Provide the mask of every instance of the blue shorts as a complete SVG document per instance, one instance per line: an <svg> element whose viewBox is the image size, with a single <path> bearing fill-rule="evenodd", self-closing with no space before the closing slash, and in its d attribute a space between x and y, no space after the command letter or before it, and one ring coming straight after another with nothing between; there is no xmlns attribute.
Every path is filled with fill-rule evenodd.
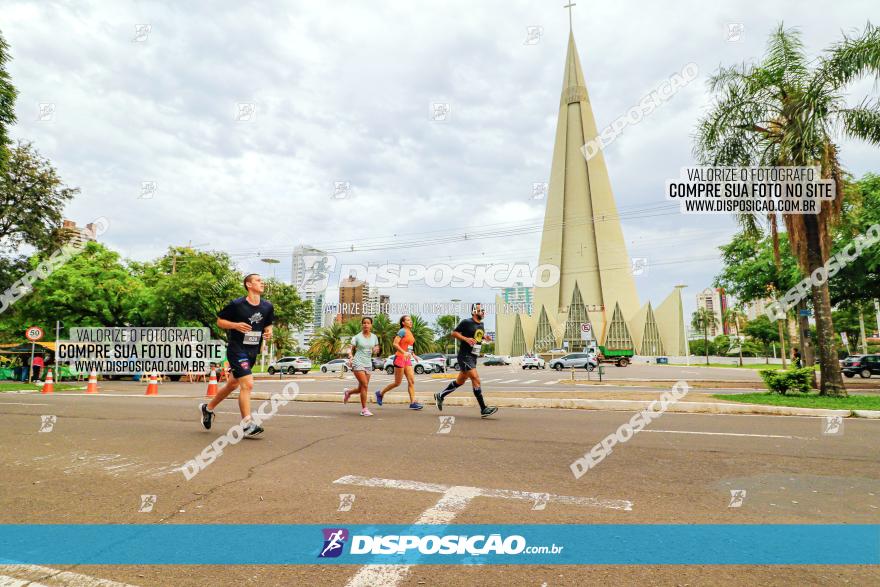
<svg viewBox="0 0 880 587"><path fill-rule="evenodd" d="M233 377L238 378L244 377L252 374L252 369L256 361L257 352L250 353L241 351L227 351L227 359L229 363Z"/></svg>

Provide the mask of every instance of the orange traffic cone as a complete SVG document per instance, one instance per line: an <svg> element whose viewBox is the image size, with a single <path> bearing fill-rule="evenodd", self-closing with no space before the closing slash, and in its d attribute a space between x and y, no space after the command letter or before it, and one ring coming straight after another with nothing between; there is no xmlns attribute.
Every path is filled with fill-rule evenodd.
<svg viewBox="0 0 880 587"><path fill-rule="evenodd" d="M98 393L97 373L93 369L89 376L88 383L86 393L89 394L94 394Z"/></svg>
<svg viewBox="0 0 880 587"><path fill-rule="evenodd" d="M212 369L209 380L206 395L206 397L212 397L216 396L218 383L216 373L216 369Z"/></svg>
<svg viewBox="0 0 880 587"><path fill-rule="evenodd" d="M150 376L149 381L145 395L158 395L158 387L157 374L155 370Z"/></svg>
<svg viewBox="0 0 880 587"><path fill-rule="evenodd" d="M54 384L53 373L51 369L47 373L45 381L43 385L41 393L45 394L54 393Z"/></svg>

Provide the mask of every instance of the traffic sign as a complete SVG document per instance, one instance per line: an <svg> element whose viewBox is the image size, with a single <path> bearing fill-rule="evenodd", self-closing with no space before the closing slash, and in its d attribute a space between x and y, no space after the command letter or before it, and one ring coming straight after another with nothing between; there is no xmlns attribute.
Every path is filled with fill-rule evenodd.
<svg viewBox="0 0 880 587"><path fill-rule="evenodd" d="M580 327L581 335L581 340L590 340L592 337L592 327L591 323L581 323Z"/></svg>
<svg viewBox="0 0 880 587"><path fill-rule="evenodd" d="M27 329L25 333L26 338L31 342L35 342L41 339L44 335L44 331L40 327L36 326L32 326Z"/></svg>

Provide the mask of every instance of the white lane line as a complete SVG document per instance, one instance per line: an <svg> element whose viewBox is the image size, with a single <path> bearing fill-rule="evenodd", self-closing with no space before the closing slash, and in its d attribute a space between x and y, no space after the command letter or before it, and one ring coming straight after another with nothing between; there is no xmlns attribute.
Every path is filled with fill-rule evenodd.
<svg viewBox="0 0 880 587"><path fill-rule="evenodd" d="M155 397L174 398L191 398L196 399L201 396L184 395L162 394L155 396L148 396L144 394L131 394L109 393L92 393L94 394L81 393L59 392L52 395L64 397L69 396L88 396L99 399L126 397L138 397L151 398Z"/></svg>
<svg viewBox="0 0 880 587"><path fill-rule="evenodd" d="M501 379L495 378L493 379L481 379L481 382L484 383L498 382L502 380Z"/></svg>
<svg viewBox="0 0 880 587"><path fill-rule="evenodd" d="M332 419L336 416L313 415L291 414L276 414L272 417L292 417L309 418L328 419ZM215 412L216 414L233 415L240 415L240 412L233 412Z"/></svg>
<svg viewBox="0 0 880 587"><path fill-rule="evenodd" d="M722 436L747 437L773 438L794 439L806 440L810 438L806 437L785 435L774 435L758 434L738 433L716 432L690 431L664 430L647 429L643 429L642 432L664 433L675 434L711 435Z"/></svg>
<svg viewBox="0 0 880 587"><path fill-rule="evenodd" d="M538 379L530 379L532 380L527 380L523 382L523 385L534 383L538 381Z"/></svg>
<svg viewBox="0 0 880 587"><path fill-rule="evenodd" d="M512 379L504 381L499 381L499 383L503 384L514 383L519 381L519 379Z"/></svg>
<svg viewBox="0 0 880 587"><path fill-rule="evenodd" d="M632 503L626 500L601 500L594 498L567 496L522 491L436 484L415 481L345 476L333 482L339 484L433 492L442 494L440 500L420 515L414 524L425 524L440 525L450 524L458 514L465 510L469 503L476 497L486 497L535 501L539 499L569 505L582 505L604 507L631 511ZM348 583L346 587L372 587L378 585L386 587L394 587L407 576L412 565L363 565Z"/></svg>
<svg viewBox="0 0 880 587"><path fill-rule="evenodd" d="M550 380L552 381L545 382L544 385L553 385L557 383L558 383L559 380Z"/></svg>
<svg viewBox="0 0 880 587"><path fill-rule="evenodd" d="M33 587L38 587L45 584L32 582L38 580L49 581L54 585L63 585L67 587L133 587L132 585L72 572L36 565L0 565L0 573L4 573L15 578L14 580L23 579L23 583L12 583L0 582L1 586L26 585ZM8 577L0 577L4 580Z"/></svg>
<svg viewBox="0 0 880 587"><path fill-rule="evenodd" d="M38 406L47 405L49 404L43 403L36 403L14 402L8 402L2 401L4 402L0 402L0 405L17 405Z"/></svg>

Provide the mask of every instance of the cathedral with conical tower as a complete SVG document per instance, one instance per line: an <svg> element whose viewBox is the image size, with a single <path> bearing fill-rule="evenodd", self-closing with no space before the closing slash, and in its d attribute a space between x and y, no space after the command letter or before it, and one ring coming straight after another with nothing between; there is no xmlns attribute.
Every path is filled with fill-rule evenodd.
<svg viewBox="0 0 880 587"><path fill-rule="evenodd" d="M504 313L502 297L496 297L496 353L515 356L564 348L570 351L583 350L586 344L581 336L582 324L590 324L593 339L608 349L631 349L639 355L685 355L686 346L680 290L676 288L655 310L649 302L641 307L603 153L600 149L587 158L583 145L599 136L572 30L570 30L538 264L550 264L559 267L558 282L534 288L533 312L517 314Z"/></svg>

